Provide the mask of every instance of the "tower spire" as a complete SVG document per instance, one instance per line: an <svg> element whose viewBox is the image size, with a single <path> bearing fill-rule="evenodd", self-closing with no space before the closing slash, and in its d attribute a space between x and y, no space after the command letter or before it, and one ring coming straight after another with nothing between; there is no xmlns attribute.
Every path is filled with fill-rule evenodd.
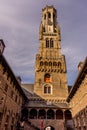
<svg viewBox="0 0 87 130"><path fill-rule="evenodd" d="M61 54L61 42L60 27L57 21L57 13L56 9L52 6L47 6L43 9L42 10L42 17L39 32L39 42L40 40L39 49L39 53L36 55L35 76L34 92L46 99L48 98L48 94L50 99L56 98L59 99L65 99L67 96L68 92L68 88L66 74L66 65L65 56Z"/></svg>

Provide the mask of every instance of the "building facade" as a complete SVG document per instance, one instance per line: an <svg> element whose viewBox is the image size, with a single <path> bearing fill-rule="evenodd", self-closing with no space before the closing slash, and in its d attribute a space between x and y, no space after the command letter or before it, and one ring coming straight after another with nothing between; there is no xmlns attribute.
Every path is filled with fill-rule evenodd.
<svg viewBox="0 0 87 130"><path fill-rule="evenodd" d="M34 90L31 92L26 93L28 97L29 101L26 105L26 109L24 110L23 111L23 118L26 119L27 117L28 122L26 123L29 123L33 125L38 129L51 130L56 130L60 129L63 130L67 129L72 130L74 126L73 127L73 123L71 111L69 107L69 105L66 101L66 99L68 95L68 90L67 73L65 56L62 54L61 53L61 37L59 24L57 20L57 10L52 6L47 6L43 9L42 10L42 17L40 26L39 31L39 51L37 55L36 54L35 73L35 81L33 85L24 84L23 88L27 88L26 90L30 89L29 91ZM31 89L31 87L32 85L33 89ZM26 112L27 110L27 114Z"/></svg>
<svg viewBox="0 0 87 130"><path fill-rule="evenodd" d="M2 53L0 53L0 130L17 130L17 126L19 121L20 121L21 117L21 109L27 99L27 98L24 93L18 81L17 80L17 79L11 69ZM4 40L0 40L1 44L3 41ZM2 46L1 45L1 50L2 50ZM4 51L0 51L2 52Z"/></svg>
<svg viewBox="0 0 87 130"><path fill-rule="evenodd" d="M72 113L72 114L74 121L76 129L77 130L87 130L87 56L85 60L82 64L82 62L80 62L79 72L76 80L71 90L67 99L67 101L70 105Z"/></svg>
<svg viewBox="0 0 87 130"><path fill-rule="evenodd" d="M52 100L58 101L58 100L63 102L64 100L65 102L67 95L68 97L68 86L66 74L67 72L66 67L66 63L65 56L61 54L61 38L60 29L59 25L57 21L57 13L56 9L52 6L47 6L43 9L42 10L42 18L39 31L39 42L40 40L39 48L39 52L36 56L35 74L34 91L36 93L42 97L43 98L47 100L54 101Z"/></svg>

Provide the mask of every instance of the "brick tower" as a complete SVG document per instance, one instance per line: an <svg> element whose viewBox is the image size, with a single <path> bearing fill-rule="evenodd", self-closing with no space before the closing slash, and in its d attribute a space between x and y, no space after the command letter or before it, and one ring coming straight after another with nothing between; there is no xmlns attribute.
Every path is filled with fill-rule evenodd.
<svg viewBox="0 0 87 130"><path fill-rule="evenodd" d="M61 40L60 29L59 25L57 21L57 10L52 6L47 6L43 9L42 10L42 18L39 31L39 42L40 40L39 48L39 52L36 56L35 74L34 92L38 95L43 98L49 102L59 101L60 102L64 102L66 99L68 95L68 86L66 74L67 72L66 67L66 63L65 56L61 54Z"/></svg>

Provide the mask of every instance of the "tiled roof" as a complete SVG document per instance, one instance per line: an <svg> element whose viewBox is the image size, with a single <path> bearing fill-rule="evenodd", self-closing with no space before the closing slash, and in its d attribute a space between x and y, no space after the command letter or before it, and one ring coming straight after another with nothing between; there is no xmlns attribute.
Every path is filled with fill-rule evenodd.
<svg viewBox="0 0 87 130"><path fill-rule="evenodd" d="M48 102L36 94L35 93L31 93L23 88L23 90L26 95L28 99L28 102L26 104L27 107L38 108L42 108L40 107L45 108L69 108L68 104L67 103L59 102L56 103Z"/></svg>

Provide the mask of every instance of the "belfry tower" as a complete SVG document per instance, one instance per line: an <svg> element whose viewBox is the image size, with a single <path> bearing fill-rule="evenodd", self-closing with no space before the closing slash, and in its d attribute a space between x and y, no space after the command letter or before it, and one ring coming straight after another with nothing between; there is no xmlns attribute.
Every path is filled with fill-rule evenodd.
<svg viewBox="0 0 87 130"><path fill-rule="evenodd" d="M61 54L61 38L60 29L59 25L57 21L57 13L56 9L52 6L47 6L43 9L42 10L42 18L39 31L39 39L40 43L39 48L39 52L36 56L35 74L34 92L38 95L43 98L49 102L52 102L57 101L61 102L65 101L68 95L68 86L66 74L67 73L66 66L65 56Z"/></svg>

